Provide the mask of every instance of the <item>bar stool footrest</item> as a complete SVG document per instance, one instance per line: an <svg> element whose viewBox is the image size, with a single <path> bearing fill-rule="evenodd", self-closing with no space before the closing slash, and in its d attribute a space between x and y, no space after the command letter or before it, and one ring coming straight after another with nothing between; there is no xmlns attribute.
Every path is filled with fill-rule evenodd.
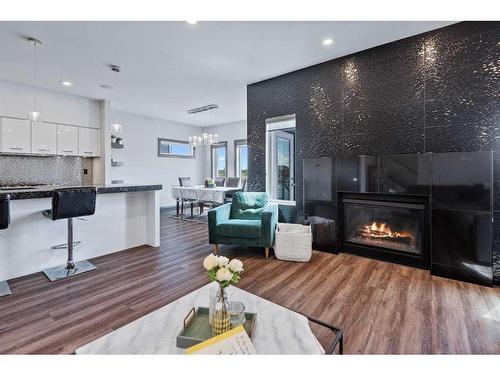
<svg viewBox="0 0 500 375"><path fill-rule="evenodd" d="M55 245L50 248L52 249L67 249L68 247L67 243L63 243L65 244ZM81 244L82 241L74 241L73 244L74 248L75 247Z"/></svg>
<svg viewBox="0 0 500 375"><path fill-rule="evenodd" d="M93 270L98 269L93 264L86 260L84 261L75 262L75 268L68 268L66 264L66 266L59 266L47 269L43 271L50 281L55 281L63 279Z"/></svg>
<svg viewBox="0 0 500 375"><path fill-rule="evenodd" d="M10 295L12 294L9 286L7 282L8 281L1 281L0 284L0 297Z"/></svg>

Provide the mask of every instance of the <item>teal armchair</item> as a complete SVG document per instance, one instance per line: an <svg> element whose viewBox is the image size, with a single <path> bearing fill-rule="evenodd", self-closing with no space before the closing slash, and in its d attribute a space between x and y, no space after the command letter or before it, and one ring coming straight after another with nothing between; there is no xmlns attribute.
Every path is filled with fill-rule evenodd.
<svg viewBox="0 0 500 375"><path fill-rule="evenodd" d="M214 252L218 254L218 245L222 244L237 245L255 247L264 247L266 259L269 255L269 248L273 246L275 229L278 219L278 204L269 203L269 198L266 193L248 192L237 192L233 194L232 202L223 205L209 211L208 214L209 238L209 243L214 245Z"/></svg>

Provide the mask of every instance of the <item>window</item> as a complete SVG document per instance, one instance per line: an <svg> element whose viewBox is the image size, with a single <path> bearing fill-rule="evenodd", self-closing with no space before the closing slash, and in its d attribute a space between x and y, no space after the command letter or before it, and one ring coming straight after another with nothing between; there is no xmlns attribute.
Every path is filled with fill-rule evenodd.
<svg viewBox="0 0 500 375"><path fill-rule="evenodd" d="M158 157L170 157L191 158L195 158L195 148L190 145L189 142L183 141L160 138L158 138Z"/></svg>
<svg viewBox="0 0 500 375"><path fill-rule="evenodd" d="M212 176L213 178L218 177L227 177L227 142L221 142L211 146L211 156Z"/></svg>
<svg viewBox="0 0 500 375"><path fill-rule="evenodd" d="M266 190L273 200L295 201L295 195L295 115L288 115L275 118L270 118L266 120L266 128L267 132L266 139Z"/></svg>
<svg viewBox="0 0 500 375"><path fill-rule="evenodd" d="M236 177L240 177L242 179L248 178L248 149L246 140L235 140L235 169Z"/></svg>

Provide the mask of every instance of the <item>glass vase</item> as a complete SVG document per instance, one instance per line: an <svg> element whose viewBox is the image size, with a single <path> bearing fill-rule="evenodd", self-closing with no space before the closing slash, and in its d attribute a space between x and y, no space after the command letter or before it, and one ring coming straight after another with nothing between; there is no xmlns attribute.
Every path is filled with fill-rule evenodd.
<svg viewBox="0 0 500 375"><path fill-rule="evenodd" d="M215 336L223 333L231 329L230 320L229 310L229 306L226 288L219 287L212 306L213 310L211 319L212 323L212 335Z"/></svg>

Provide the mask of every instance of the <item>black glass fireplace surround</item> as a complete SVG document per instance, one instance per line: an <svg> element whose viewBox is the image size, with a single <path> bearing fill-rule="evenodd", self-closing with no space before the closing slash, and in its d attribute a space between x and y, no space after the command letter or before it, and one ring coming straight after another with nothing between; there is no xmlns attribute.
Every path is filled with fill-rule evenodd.
<svg viewBox="0 0 500 375"><path fill-rule="evenodd" d="M492 286L492 210L493 160L491 151L472 152L410 154L398 155L364 155L348 158L303 159L303 198L304 222L311 225L315 249L336 253L344 251L370 257L429 269L432 274Z"/></svg>

